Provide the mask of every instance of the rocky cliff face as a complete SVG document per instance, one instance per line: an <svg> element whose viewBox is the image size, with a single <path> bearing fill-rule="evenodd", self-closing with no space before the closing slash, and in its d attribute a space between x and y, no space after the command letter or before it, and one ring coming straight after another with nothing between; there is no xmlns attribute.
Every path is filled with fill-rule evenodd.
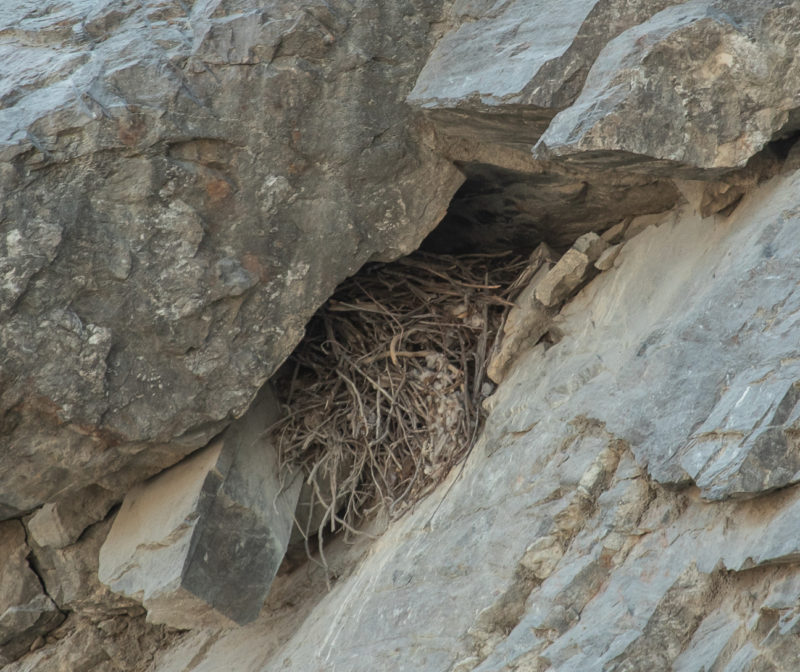
<svg viewBox="0 0 800 672"><path fill-rule="evenodd" d="M797 2L540 0L276 1L15 2L0 10L0 190L0 665L9 670L206 670L691 671L780 671L798 669L800 368L798 364L800 157L794 144L800 127L800 6ZM390 259L413 250L438 223L426 246L447 252L548 243L558 260L537 273L508 322L483 433L462 469L399 521L370 520L354 545L334 537L327 546L327 566L285 563L261 605L286 545L298 487L277 481L263 429L271 412L265 383L300 339L306 321L342 279L370 260Z"/></svg>
<svg viewBox="0 0 800 672"><path fill-rule="evenodd" d="M308 318L341 280L368 260L411 252L441 217L461 177L454 167L431 151L404 100L427 52L432 22L441 18L437 2L366 4L211 2L87 2L14 4L0 13L3 34L2 253L3 436L0 501L4 517L20 514L93 483L117 493L203 445L249 406L259 388L295 345Z"/></svg>

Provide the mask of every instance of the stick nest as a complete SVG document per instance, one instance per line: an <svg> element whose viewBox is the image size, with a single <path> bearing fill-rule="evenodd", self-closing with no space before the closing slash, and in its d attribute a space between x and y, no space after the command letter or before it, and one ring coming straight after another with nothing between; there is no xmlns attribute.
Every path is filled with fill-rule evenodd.
<svg viewBox="0 0 800 672"><path fill-rule="evenodd" d="M354 531L360 519L381 505L392 515L398 515L430 491L469 453L482 423L481 400L492 390L484 374L495 338L516 293L523 283L528 259L511 254L447 256L417 252L393 263L367 265L358 275L346 280L310 321L305 337L276 377L278 393L286 414L272 429L283 465L303 469L314 494L314 504L322 508L319 527L305 532L321 532L324 527Z"/></svg>

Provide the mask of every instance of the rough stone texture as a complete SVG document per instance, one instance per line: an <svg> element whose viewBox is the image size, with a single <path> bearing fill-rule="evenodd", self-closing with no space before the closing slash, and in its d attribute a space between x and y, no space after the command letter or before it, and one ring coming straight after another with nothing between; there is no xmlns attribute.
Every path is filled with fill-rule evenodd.
<svg viewBox="0 0 800 672"><path fill-rule="evenodd" d="M542 240L558 248L568 247L583 233L605 229L627 217L666 211L680 199L672 184L655 176L608 170L589 172L531 158L531 151L555 114L576 100L593 61L612 37L644 21L665 7L680 3L668 0L571 0L561 3L538 0L510 0L506 2L458 1L452 6L448 21L449 30L437 45L407 100L420 109L436 128L438 150L461 166L468 179L451 205L445 226L437 231L439 244L469 247L506 246L534 248Z"/></svg>
<svg viewBox="0 0 800 672"><path fill-rule="evenodd" d="M111 592L98 578L99 551L108 534L113 518L109 518L88 528L78 542L62 548L43 546L31 542L32 560L36 567L38 575L48 595L62 611L95 620L103 620L111 615L126 614L142 615L143 610L137 602Z"/></svg>
<svg viewBox="0 0 800 672"><path fill-rule="evenodd" d="M509 367L523 349L536 344L552 325L553 311L548 311L535 297L536 290L546 278L556 259L556 254L543 242L531 255L527 272L531 277L527 285L515 300L515 305L509 312L495 346L496 350L492 355L487 368L487 376L497 384L503 380Z"/></svg>
<svg viewBox="0 0 800 672"><path fill-rule="evenodd" d="M535 290L535 298L544 306L551 307L563 301L585 282L591 271L593 265L608 247L608 243L595 233L587 233L580 237L539 282Z"/></svg>
<svg viewBox="0 0 800 672"><path fill-rule="evenodd" d="M255 642L273 621L258 620L237 638L197 636L185 640L186 650L161 657L156 669L166 672L215 669L235 654L241 670L477 670L481 672L607 670L792 669L800 659L800 647L794 630L797 617L800 489L792 485L770 495L770 483L753 499L709 502L684 472L682 489L668 473L707 417L715 428L730 416L727 390L750 384L753 376L725 377L728 371L751 371L755 363L776 372L758 388L767 423L785 406L796 339L797 240L799 172L771 180L744 200L729 219L702 219L696 214L702 194L624 244L614 268L598 276L562 310L560 343L525 352L495 394L486 430L461 477L387 530L352 576L335 585L288 640L257 652L241 653L241 641ZM747 445L728 447L746 455ZM782 457L767 467L780 469Z"/></svg>
<svg viewBox="0 0 800 672"><path fill-rule="evenodd" d="M770 366L760 366L737 373L708 417L692 436L690 441L680 452L680 464L710 499L723 499L734 496L745 497L788 485L800 480L800 452L798 448L798 434L800 427L800 370L796 361L786 361Z"/></svg>
<svg viewBox="0 0 800 672"><path fill-rule="evenodd" d="M298 477L282 483L275 447L265 440L265 430L277 417L277 403L272 395L264 395L244 416L229 427L223 438L148 482L136 487L127 495L100 552L99 577L111 590L139 600L147 608L149 621L184 628L248 623L257 617L288 544L301 483Z"/></svg>
<svg viewBox="0 0 800 672"><path fill-rule="evenodd" d="M32 541L29 562L34 566L47 594L67 617L59 627L36 639L31 646L32 653L4 667L3 671L34 672L41 670L62 670L71 672L125 670L137 672L149 669L157 650L169 645L175 634L164 627L145 623L144 610L138 603L113 593L100 583L98 576L99 550L109 531L113 516L86 529L78 541L63 548L41 547Z"/></svg>
<svg viewBox="0 0 800 672"><path fill-rule="evenodd" d="M754 3L743 0L692 0L664 10L610 40L599 54L575 103L555 117L536 147L540 155L592 162L638 164L662 161L709 169L741 167L770 141L798 128L800 69L797 58L800 30L800 8L797 3L774 0Z"/></svg>
<svg viewBox="0 0 800 672"><path fill-rule="evenodd" d="M306 320L339 282L369 259L388 258L412 250L441 217L462 176L451 164L433 153L402 102L429 52L430 23L439 20L441 0L408 0L381 4L365 0L254 1L82 0L66 3L23 0L0 7L0 363L0 519L17 515L93 484L122 494L131 484L168 466L205 443L248 407L258 390L300 338Z"/></svg>
<svg viewBox="0 0 800 672"><path fill-rule="evenodd" d="M9 133L0 167L0 362L0 516L18 515L48 502L67 508L75 491L92 485L117 494L207 442L244 409L335 281L367 260L413 247L440 215L464 174L467 179L433 245L533 247L544 239L562 253L589 231L615 249L613 264L598 254L592 261L605 268L554 315L547 343L521 337L503 366L504 379L487 403L487 426L464 467L400 521L366 528L378 538L330 539L324 559L280 570L258 618L242 627L200 629L180 634L145 623L142 612L92 579L110 518L91 526L62 549L19 540L21 524L12 521L14 575L41 602L71 613L61 626L41 636L17 627L11 670L285 671L610 672L653 670L781 672L800 668L800 463L798 459L800 145L791 146L798 119L798 2L673 2L473 0L399 2L287 2L78 2L2 7L2 128ZM521 332L538 323L534 290L511 321ZM196 575L203 588L231 594L219 566ZM198 523L180 518L162 526L180 533Z"/></svg>
<svg viewBox="0 0 800 672"><path fill-rule="evenodd" d="M26 526L33 542L40 546L49 546L55 548L62 548L75 542L84 530L91 524L101 520L105 517L115 500L113 493L97 486L88 486L64 501L44 505L27 521Z"/></svg>
<svg viewBox="0 0 800 672"><path fill-rule="evenodd" d="M40 637L56 627L63 621L64 615L44 590L41 582L29 563L28 557L31 551L26 542L24 527L17 521L0 522L0 664L4 665L22 655Z"/></svg>
<svg viewBox="0 0 800 672"><path fill-rule="evenodd" d="M169 646L174 639L174 633L168 632L161 626L153 626L146 623L143 614L136 616L109 616L99 621L70 617L59 630L54 631L36 651L3 668L3 672L38 672L42 671L73 672L115 672L122 670L133 672L149 672L152 668L156 651Z"/></svg>
<svg viewBox="0 0 800 672"><path fill-rule="evenodd" d="M625 29L638 24L665 7L680 4L678 0L571 0L557 3L540 0L512 0L505 2L492 2L488 0L457 0L451 10L452 29L440 40L421 73L409 98L410 102L437 113L450 131L472 135L478 130L483 138L505 144L533 146L555 113L573 102L580 92L590 67L608 41Z"/></svg>

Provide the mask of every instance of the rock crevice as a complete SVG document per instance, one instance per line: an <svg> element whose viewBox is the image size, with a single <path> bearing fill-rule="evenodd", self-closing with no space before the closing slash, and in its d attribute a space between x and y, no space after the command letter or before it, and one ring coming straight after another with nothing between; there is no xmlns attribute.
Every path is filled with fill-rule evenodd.
<svg viewBox="0 0 800 672"><path fill-rule="evenodd" d="M79 0L43 4L24 0L0 9L0 613L0 663L11 672L51 669L187 672L235 667L243 672L394 669L436 671L784 670L798 668L798 377L797 363L800 81L800 9L796 2L568 0L272 1ZM342 280L370 261L394 260L422 245L429 253L534 249L525 288L509 312L489 368L485 428L465 463L399 521L367 520L376 538L328 539L327 572L313 563L282 562L299 488L279 479L275 449L264 439L266 383L300 340L308 320Z"/></svg>

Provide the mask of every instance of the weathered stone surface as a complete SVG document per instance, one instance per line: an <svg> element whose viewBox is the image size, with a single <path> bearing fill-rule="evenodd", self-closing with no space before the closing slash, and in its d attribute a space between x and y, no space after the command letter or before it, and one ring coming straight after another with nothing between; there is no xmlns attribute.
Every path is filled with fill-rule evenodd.
<svg viewBox="0 0 800 672"><path fill-rule="evenodd" d="M98 575L99 550L111 526L111 517L86 529L78 541L63 548L41 547L32 542L29 562L36 566L38 576L47 594L67 617L56 629L36 639L31 646L32 653L3 668L11 672L36 672L40 670L55 670L96 672L108 670L125 670L131 672L144 672L149 669L157 650L170 645L176 634L163 626L145 623L145 611L137 602L113 593L99 582Z"/></svg>
<svg viewBox="0 0 800 672"><path fill-rule="evenodd" d="M63 612L80 614L80 618L105 619L109 614L130 613L139 614L143 611L139 603L114 593L101 583L98 577L99 551L109 532L112 520L108 519L94 525L87 529L78 542L62 548L46 546L41 547L32 542L32 559L36 565L38 575L48 595Z"/></svg>
<svg viewBox="0 0 800 672"><path fill-rule="evenodd" d="M249 622L257 617L288 544L301 483L299 477L283 484L274 447L265 439L265 430L277 417L277 401L269 394L265 394L243 417L231 425L222 438L148 482L129 492L100 551L99 579L114 591L139 600L148 609L148 621L184 628Z"/></svg>
<svg viewBox="0 0 800 672"><path fill-rule="evenodd" d="M136 617L112 616L96 622L72 617L44 645L33 653L3 668L4 672L38 672L43 670L63 672L115 672L120 669L129 672L147 672L151 670L156 651L170 646L175 641L175 633L167 630L162 626L154 626L145 622L144 615Z"/></svg>
<svg viewBox="0 0 800 672"><path fill-rule="evenodd" d="M578 100L555 117L537 144L538 155L593 163L658 166L659 161L708 169L741 167L770 141L796 129L800 75L797 58L800 10L796 3L777 0L755 3L743 1L692 0L667 8L608 42L593 64Z"/></svg>
<svg viewBox="0 0 800 672"><path fill-rule="evenodd" d="M66 500L46 504L27 521L26 526L33 542L40 546L47 546L55 548L62 548L76 541L83 531L90 525L104 518L115 501L114 494L98 486L90 486L73 494Z"/></svg>
<svg viewBox="0 0 800 672"><path fill-rule="evenodd" d="M103 3L0 8L1 39L16 40L1 59L0 127L14 134L0 166L0 356L0 516L17 515L90 486L118 493L210 440L243 409L337 279L363 262L417 244L461 178L447 161L455 161L467 177L443 239L484 248L492 241L521 248L546 240L563 250L589 230L618 249L613 272L598 275L561 309L547 342L521 349L490 402L485 432L462 470L377 539L333 540L326 550L328 573L312 562L298 572L285 567L258 618L242 627L175 634L146 624L127 598L113 598L91 576L110 519L88 527L76 543L59 548L36 546L23 567L35 568L58 606L73 612L60 628L24 643L31 650L8 669L289 672L293 670L504 672L799 669L800 487L797 483L797 337L800 311L798 150L778 143L754 160L754 151L797 128L797 2L541 2L457 0L448 18L436 2L283 2ZM246 492L259 517L266 512L256 469L238 468L213 447L189 499L202 516L152 515L145 538L163 549L222 549L219 556L147 576L139 567L119 579L144 594L150 578L181 580L229 609L229 535L251 526L227 506L232 493ZM432 85L413 105L427 109L434 134L402 105L435 34L445 33L421 81ZM547 160L530 156L530 147L560 109L544 140L561 137ZM590 237L572 251L588 257L596 240ZM263 543L241 553L256 565ZM137 541L122 531L117 549ZM520 310L512 326L535 317ZM216 498L202 491L216 479ZM159 563L141 554L144 570Z"/></svg>
<svg viewBox="0 0 800 672"><path fill-rule="evenodd" d="M26 544L24 527L17 521L0 522L0 664L4 665L18 658L26 652L36 639L58 626L65 616L43 590L41 582L28 563L30 549Z"/></svg>
<svg viewBox="0 0 800 672"><path fill-rule="evenodd" d="M628 220L624 220L619 222L602 233L601 238L611 245L615 245L621 242L624 237L630 221Z"/></svg>
<svg viewBox="0 0 800 672"><path fill-rule="evenodd" d="M555 112L572 103L580 92L589 68L607 42L625 29L640 23L659 10L677 3L673 0L637 0L633 2L617 0L571 0L555 3L538 0L514 0L499 3L464 0L455 3L451 11L451 20L455 25L439 42L421 73L408 101L435 113L434 118L452 134L475 135L477 130L489 142L532 146L546 128Z"/></svg>
<svg viewBox="0 0 800 672"><path fill-rule="evenodd" d="M597 269L601 271L606 271L613 267L614 263L622 248L621 243L610 247L603 251L594 264Z"/></svg>
<svg viewBox="0 0 800 672"><path fill-rule="evenodd" d="M122 494L131 484L166 467L203 445L249 406L256 393L300 338L305 322L340 280L370 259L387 258L412 250L443 215L448 201L463 178L450 163L434 154L403 101L428 54L431 22L439 21L441 0L411 0L390 4L342 0L202 2L79 0L64 4L25 0L0 7L0 193L0 425L0 518L15 516L95 483Z"/></svg>
<svg viewBox="0 0 800 672"><path fill-rule="evenodd" d="M698 428L679 455L681 465L710 499L754 496L768 490L785 486L800 480L800 456L797 443L800 426L800 369L796 362L779 363L775 366L763 366L742 371L734 378L706 421Z"/></svg>
<svg viewBox="0 0 800 672"><path fill-rule="evenodd" d="M648 175L617 172L575 170L532 158L530 151L557 112L572 103L580 92L590 66L609 39L675 2L669 1L571 0L567 3L515 0L508 2L455 2L449 16L450 29L437 45L407 100L432 120L437 132L437 150L463 167L467 180L451 205L444 226L436 232L441 246L534 248L541 240L559 248L570 246L581 234L606 228L626 217L664 211L674 206L680 197L669 181Z"/></svg>
<svg viewBox="0 0 800 672"><path fill-rule="evenodd" d="M595 233L587 233L580 237L539 282L535 290L535 297L543 306L552 307L564 300L586 281L594 264L609 245Z"/></svg>
<svg viewBox="0 0 800 672"><path fill-rule="evenodd" d="M769 425L790 386L796 328L797 236L799 174L773 179L745 198L728 220L699 217L699 197L625 243L613 273L600 274L562 310L559 343L526 351L496 392L484 436L443 500L436 495L387 530L355 572L326 595L289 640L263 651L236 658L242 670L344 669L475 670L480 672L671 669L694 670L738 660L752 669L773 669L764 661L797 661L798 533L800 490L794 485L750 499L708 502L698 487L676 488L672 469L700 426L715 412L714 428L731 416L725 390L743 389L757 379L745 373L760 365L775 373L758 384L764 402L751 408L751 421ZM201 636L156 667L163 672L213 669L242 649L240 640L226 634L213 642ZM259 619L240 637L253 642L274 622Z"/></svg>
<svg viewBox="0 0 800 672"><path fill-rule="evenodd" d="M533 347L551 326L553 314L535 299L535 292L556 261L556 254L543 242L531 255L527 272L532 276L528 284L520 293L515 302L515 307L510 310L503 327L498 349L492 356L487 367L487 376L497 384L503 380L510 365L522 350L527 347Z"/></svg>

